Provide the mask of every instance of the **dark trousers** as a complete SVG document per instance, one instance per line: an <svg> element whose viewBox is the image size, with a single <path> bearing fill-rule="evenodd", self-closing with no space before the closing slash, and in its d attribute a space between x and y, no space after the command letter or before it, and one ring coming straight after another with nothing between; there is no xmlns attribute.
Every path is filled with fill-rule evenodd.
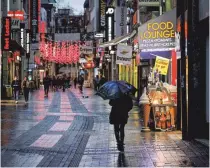
<svg viewBox="0 0 210 168"><path fill-rule="evenodd" d="M44 88L45 95L48 95L49 90L49 86L47 85L45 85Z"/></svg>
<svg viewBox="0 0 210 168"><path fill-rule="evenodd" d="M76 90L76 87L77 83L75 81L74 86Z"/></svg>
<svg viewBox="0 0 210 168"><path fill-rule="evenodd" d="M19 90L15 89L13 91L13 95L15 100L18 101L19 97Z"/></svg>
<svg viewBox="0 0 210 168"><path fill-rule="evenodd" d="M29 94L29 88L25 88L23 89L25 101L28 102Z"/></svg>
<svg viewBox="0 0 210 168"><path fill-rule="evenodd" d="M124 140L124 136L125 136L124 130L125 124L114 124L114 129L116 140L118 144L123 144Z"/></svg>

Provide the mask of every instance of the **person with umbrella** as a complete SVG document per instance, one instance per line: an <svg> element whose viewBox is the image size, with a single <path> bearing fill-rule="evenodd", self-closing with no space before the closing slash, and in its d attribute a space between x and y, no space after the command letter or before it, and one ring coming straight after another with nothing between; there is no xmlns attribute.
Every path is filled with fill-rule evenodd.
<svg viewBox="0 0 210 168"><path fill-rule="evenodd" d="M132 108L133 106L132 95L134 95L137 89L135 87L128 83L124 81L109 81L102 85L96 94L100 96L104 99L110 99L109 104L112 106L111 111L109 118L109 122L114 125L114 132L117 143L117 147L119 151L124 151L124 139L125 135L124 128L127 123L128 119L128 113Z"/></svg>

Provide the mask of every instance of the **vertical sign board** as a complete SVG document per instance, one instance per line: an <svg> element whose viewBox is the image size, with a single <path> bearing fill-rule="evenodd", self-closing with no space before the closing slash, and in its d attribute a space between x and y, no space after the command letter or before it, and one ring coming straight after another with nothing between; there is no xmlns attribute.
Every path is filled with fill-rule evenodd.
<svg viewBox="0 0 210 168"><path fill-rule="evenodd" d="M11 40L11 18L9 17L3 17L2 24L2 50L4 51L8 51L10 50Z"/></svg>
<svg viewBox="0 0 210 168"><path fill-rule="evenodd" d="M118 6L115 9L115 33L116 37L125 35L126 33L127 35L127 7L125 5L125 0L120 0L122 1L118 2Z"/></svg>
<svg viewBox="0 0 210 168"><path fill-rule="evenodd" d="M105 33L105 37L106 41L110 41L110 40L114 39L114 18L115 8L113 7L107 7L106 10L106 16L105 18L107 27Z"/></svg>
<svg viewBox="0 0 210 168"><path fill-rule="evenodd" d="M26 57L29 58L30 58L30 32L27 28L26 33Z"/></svg>
<svg viewBox="0 0 210 168"><path fill-rule="evenodd" d="M23 23L20 24L21 36L21 46L24 47L24 40L25 42L24 37L24 32L25 24Z"/></svg>
<svg viewBox="0 0 210 168"><path fill-rule="evenodd" d="M106 14L105 15L106 9L106 0L99 0L99 31L101 32L105 30L105 24L106 26L105 22L105 18Z"/></svg>
<svg viewBox="0 0 210 168"><path fill-rule="evenodd" d="M31 0L31 15L30 19L31 17L31 23L30 21L31 25L31 39L32 43L35 43L36 41L36 35L38 32L38 0Z"/></svg>

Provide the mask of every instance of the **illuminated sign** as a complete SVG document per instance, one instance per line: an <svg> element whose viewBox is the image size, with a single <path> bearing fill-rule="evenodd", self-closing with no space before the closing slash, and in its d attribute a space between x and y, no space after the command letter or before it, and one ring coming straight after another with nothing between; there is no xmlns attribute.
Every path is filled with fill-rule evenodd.
<svg viewBox="0 0 210 168"><path fill-rule="evenodd" d="M30 52L30 35L29 30L26 30L26 53L29 54Z"/></svg>
<svg viewBox="0 0 210 168"><path fill-rule="evenodd" d="M2 47L3 51L8 51L10 50L11 40L11 18L9 17L3 17L2 36Z"/></svg>
<svg viewBox="0 0 210 168"><path fill-rule="evenodd" d="M173 10L162 15L157 18L154 19L149 21L143 25L138 28L139 48L142 51L140 52L155 51L160 51L171 50L175 49L175 41L176 21L176 11L174 8Z"/></svg>
<svg viewBox="0 0 210 168"><path fill-rule="evenodd" d="M18 11L8 11L7 16L12 18L13 19L24 20L24 12L22 11L16 10Z"/></svg>

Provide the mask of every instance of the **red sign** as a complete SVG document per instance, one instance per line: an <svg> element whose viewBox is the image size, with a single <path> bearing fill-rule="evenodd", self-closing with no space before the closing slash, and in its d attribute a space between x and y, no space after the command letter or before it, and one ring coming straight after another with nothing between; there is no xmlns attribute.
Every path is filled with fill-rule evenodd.
<svg viewBox="0 0 210 168"><path fill-rule="evenodd" d="M46 22L42 21L41 21L39 25L39 33L45 33L46 26Z"/></svg>
<svg viewBox="0 0 210 168"><path fill-rule="evenodd" d="M3 21L2 36L2 41L3 51L8 51L10 50L11 36L11 18L9 17L3 17Z"/></svg>
<svg viewBox="0 0 210 168"><path fill-rule="evenodd" d="M22 11L18 10L16 11L8 11L8 12L7 16L12 18L15 19L24 20L24 12Z"/></svg>

